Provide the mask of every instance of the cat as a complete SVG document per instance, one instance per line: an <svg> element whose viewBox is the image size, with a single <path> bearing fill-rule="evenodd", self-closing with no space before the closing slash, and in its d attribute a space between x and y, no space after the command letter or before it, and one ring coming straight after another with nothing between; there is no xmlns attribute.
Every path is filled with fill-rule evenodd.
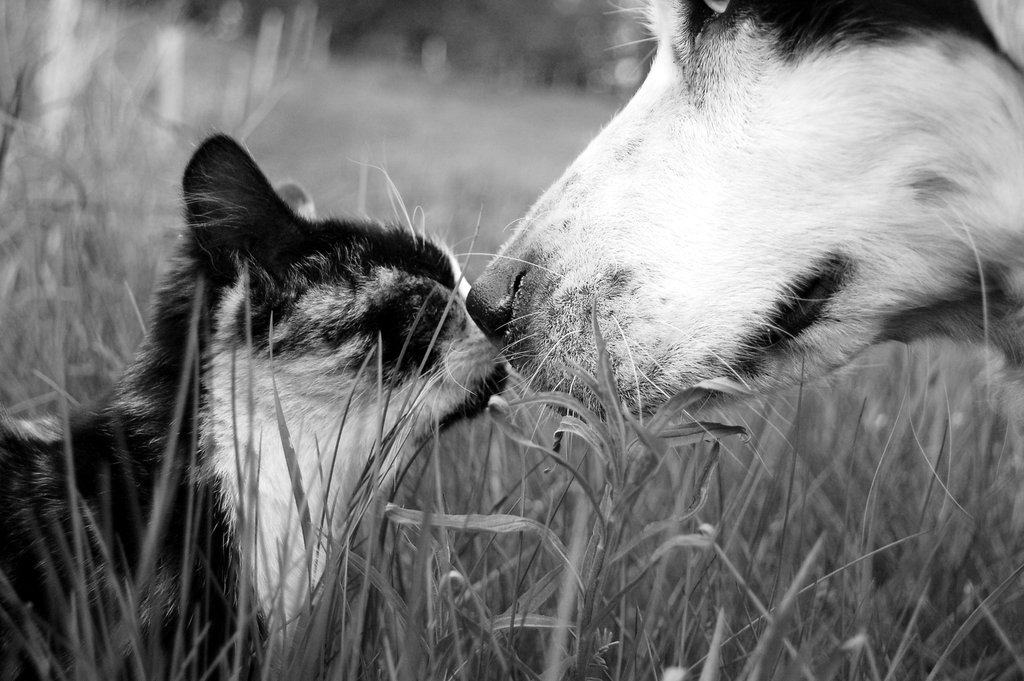
<svg viewBox="0 0 1024 681"><path fill-rule="evenodd" d="M174 656L192 655L197 676L225 660L225 650L244 650L283 633L314 596L330 548L345 539L354 511L367 490L392 478L403 457L447 424L480 412L503 383L505 368L496 348L470 320L458 290L463 281L456 261L443 246L411 230L360 219L316 219L310 202L290 187L280 197L248 153L231 138L219 134L202 143L188 164L183 181L186 223L171 267L155 297L150 328L142 347L107 399L93 408L71 414L64 428L54 419L29 422L0 417L0 678L48 677L54 660L78 658L84 645L111 651L104 677L135 677L131 651L143 641L157 670ZM89 642L83 632L102 632L102 640Z"/></svg>

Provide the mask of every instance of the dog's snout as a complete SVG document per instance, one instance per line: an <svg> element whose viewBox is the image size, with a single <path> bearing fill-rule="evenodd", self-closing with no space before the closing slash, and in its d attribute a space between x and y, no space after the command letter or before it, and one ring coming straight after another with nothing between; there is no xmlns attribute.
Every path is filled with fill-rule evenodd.
<svg viewBox="0 0 1024 681"><path fill-rule="evenodd" d="M480 328L490 337L500 341L506 335L514 313L514 304L528 274L529 265L516 261L503 261L499 260L491 264L480 278L474 284L466 300L467 311Z"/></svg>

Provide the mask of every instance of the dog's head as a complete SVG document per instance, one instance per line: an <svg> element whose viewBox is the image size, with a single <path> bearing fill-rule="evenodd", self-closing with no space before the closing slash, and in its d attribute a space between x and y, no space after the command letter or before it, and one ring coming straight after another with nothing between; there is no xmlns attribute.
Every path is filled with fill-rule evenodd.
<svg viewBox="0 0 1024 681"><path fill-rule="evenodd" d="M468 306L479 322L504 340L511 362L542 386L572 389L570 366L593 364L595 314L619 377L621 398L640 411L703 379L725 375L763 391L829 372L875 342L936 334L989 339L1012 349L998 322L1020 308L1024 290L1024 78L1000 46L1008 31L991 29L984 18L1020 11L994 0L981 12L971 0L706 0L653 0L649 14L659 47L650 74L632 100L535 205L519 230L476 283Z"/></svg>

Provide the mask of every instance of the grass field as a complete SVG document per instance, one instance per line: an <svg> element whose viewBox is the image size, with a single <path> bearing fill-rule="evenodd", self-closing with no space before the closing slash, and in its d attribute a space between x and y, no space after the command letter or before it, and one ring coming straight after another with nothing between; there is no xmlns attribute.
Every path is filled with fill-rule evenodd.
<svg viewBox="0 0 1024 681"><path fill-rule="evenodd" d="M653 446L623 416L572 423L558 453L550 451L558 419L526 407L457 428L412 466L395 500L407 510L370 518L377 540L351 549L363 558L281 665L280 678L395 679L737 679L1004 680L1024 678L1024 449L1000 412L981 359L956 347L919 345L878 347L842 377L707 418L747 427L750 437ZM296 178L312 190L321 211L395 217L382 166L415 217L466 255L471 278L506 236L506 229L612 114L618 102L560 92L510 91L472 80L433 84L406 67L373 63L329 63L296 68L263 100L232 109L228 99L246 48L193 37L188 44L186 116L168 144L155 132L146 62L137 58L151 22L122 17L111 48L98 57L90 80L68 105L73 113L60 145L47 144L31 121L7 121L0 202L0 403L15 416L33 416L97 398L117 378L143 335L148 297L178 223L178 177L195 142L212 129L245 134L249 146L274 179ZM225 110L250 113L228 121Z"/></svg>

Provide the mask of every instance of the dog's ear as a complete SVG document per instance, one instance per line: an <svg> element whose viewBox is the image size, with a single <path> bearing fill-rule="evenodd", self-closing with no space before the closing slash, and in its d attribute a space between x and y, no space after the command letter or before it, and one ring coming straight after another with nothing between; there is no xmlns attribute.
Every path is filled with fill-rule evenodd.
<svg viewBox="0 0 1024 681"><path fill-rule="evenodd" d="M308 220L314 220L316 216L315 204L310 196L301 186L294 182L286 182L276 186L276 192L295 214Z"/></svg>
<svg viewBox="0 0 1024 681"><path fill-rule="evenodd" d="M986 22L1004 53L1008 55L1020 68L1024 68L1024 3L1020 0L977 0L977 4Z"/></svg>
<svg viewBox="0 0 1024 681"><path fill-rule="evenodd" d="M299 222L245 149L229 137L217 134L203 142L193 156L184 173L183 190L188 227L195 246L193 254L217 276L232 277L240 259L248 259L272 271L281 245L300 229Z"/></svg>

